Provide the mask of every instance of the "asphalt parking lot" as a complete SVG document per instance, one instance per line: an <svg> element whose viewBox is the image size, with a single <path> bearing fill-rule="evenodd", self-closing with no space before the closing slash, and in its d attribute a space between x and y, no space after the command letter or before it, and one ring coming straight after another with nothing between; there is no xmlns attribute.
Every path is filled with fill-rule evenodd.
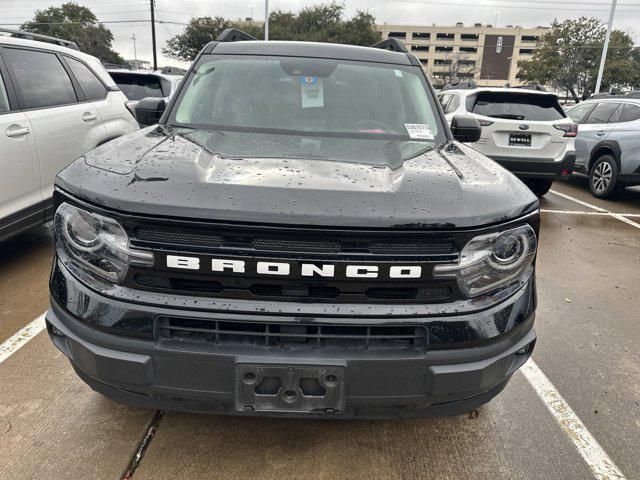
<svg viewBox="0 0 640 480"><path fill-rule="evenodd" d="M557 183L540 204L543 210L538 267L537 345L532 368L517 373L503 393L487 405L467 415L452 418L391 421L325 421L236 418L149 411L118 405L98 395L78 379L64 356L51 343L44 332L38 333L38 322L20 338L12 336L42 314L48 306L47 283L52 253L52 233L46 226L0 244L0 479L18 478L37 479L89 478L94 479L222 478L245 479L274 478L451 479L466 478L543 479L640 478L640 300L640 187L628 189L624 198L605 202L591 197L583 178Z"/></svg>

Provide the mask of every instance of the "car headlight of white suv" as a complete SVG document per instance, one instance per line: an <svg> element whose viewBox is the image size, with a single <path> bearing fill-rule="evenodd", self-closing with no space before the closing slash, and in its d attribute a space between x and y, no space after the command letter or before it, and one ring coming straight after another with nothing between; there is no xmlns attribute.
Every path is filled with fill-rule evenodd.
<svg viewBox="0 0 640 480"><path fill-rule="evenodd" d="M79 268L112 282L117 282L123 279L130 264L153 266L153 253L130 248L128 235L119 223L112 219L77 207L65 202L58 207L54 219L54 225L56 241L56 249L63 264L72 270Z"/></svg>
<svg viewBox="0 0 640 480"><path fill-rule="evenodd" d="M462 250L460 259L457 264L445 264L437 265L434 269L434 278L455 278L462 293L470 299L506 286L517 281L522 277L533 262L537 248L537 240L535 232L530 225L524 225L509 230L478 236L469 241Z"/></svg>

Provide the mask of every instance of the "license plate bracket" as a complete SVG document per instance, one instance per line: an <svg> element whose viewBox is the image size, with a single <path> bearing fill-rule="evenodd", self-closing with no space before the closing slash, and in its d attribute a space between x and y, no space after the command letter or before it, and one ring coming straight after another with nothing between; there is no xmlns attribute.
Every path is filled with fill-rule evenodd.
<svg viewBox="0 0 640 480"><path fill-rule="evenodd" d="M531 141L532 137L530 133L522 133L516 132L518 133L513 133L509 134L509 146L514 146L531 147Z"/></svg>
<svg viewBox="0 0 640 480"><path fill-rule="evenodd" d="M235 408L239 411L250 412L254 411L292 413L325 413L330 414L343 412L345 401L346 369L344 365L331 365L327 366L250 363L236 363L236 383Z"/></svg>

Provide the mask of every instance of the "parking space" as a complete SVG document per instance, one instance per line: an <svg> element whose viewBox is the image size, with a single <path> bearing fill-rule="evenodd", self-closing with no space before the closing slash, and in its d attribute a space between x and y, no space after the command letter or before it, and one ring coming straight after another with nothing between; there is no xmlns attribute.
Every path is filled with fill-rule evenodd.
<svg viewBox="0 0 640 480"><path fill-rule="evenodd" d="M375 478L478 478L535 479L640 478L640 364L638 318L638 273L640 265L640 188L628 189L624 199L603 202L592 197L581 178L557 183L541 203L543 209L538 268L539 303L536 322L539 339L533 358L597 443L579 450L575 421L558 423L523 372L518 372L501 395L477 411L455 418L390 421L320 421L192 415L168 412L159 418L155 412L117 405L101 397L79 380L67 362L42 332L0 364L0 478L72 478L119 479L133 462L144 438L148 443L132 476L136 479L177 478ZM4 243L0 255L0 344L44 311L48 303L47 282L51 258L51 231L44 227ZM616 465L595 476L589 465L610 461Z"/></svg>

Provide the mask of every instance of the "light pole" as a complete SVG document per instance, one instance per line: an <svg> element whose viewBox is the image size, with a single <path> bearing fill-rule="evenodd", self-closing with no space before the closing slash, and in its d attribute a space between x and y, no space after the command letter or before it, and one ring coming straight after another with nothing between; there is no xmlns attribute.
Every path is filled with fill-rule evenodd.
<svg viewBox="0 0 640 480"><path fill-rule="evenodd" d="M603 47L599 69L598 75L595 88L595 94L599 93L601 85L608 49L612 28L617 2L617 0L612 0L611 8L609 17L607 30Z"/></svg>
<svg viewBox="0 0 640 480"><path fill-rule="evenodd" d="M497 28L498 21L498 17L502 12L498 10L493 12L495 16L494 27L495 28Z"/></svg>
<svg viewBox="0 0 640 480"><path fill-rule="evenodd" d="M137 55L136 44L136 40L135 33L134 33L131 38L133 40L134 52L134 58L137 64Z"/></svg>
<svg viewBox="0 0 640 480"><path fill-rule="evenodd" d="M265 0L265 10L264 31L264 37L265 41L269 40L268 35L269 37L269 4L268 0Z"/></svg>

